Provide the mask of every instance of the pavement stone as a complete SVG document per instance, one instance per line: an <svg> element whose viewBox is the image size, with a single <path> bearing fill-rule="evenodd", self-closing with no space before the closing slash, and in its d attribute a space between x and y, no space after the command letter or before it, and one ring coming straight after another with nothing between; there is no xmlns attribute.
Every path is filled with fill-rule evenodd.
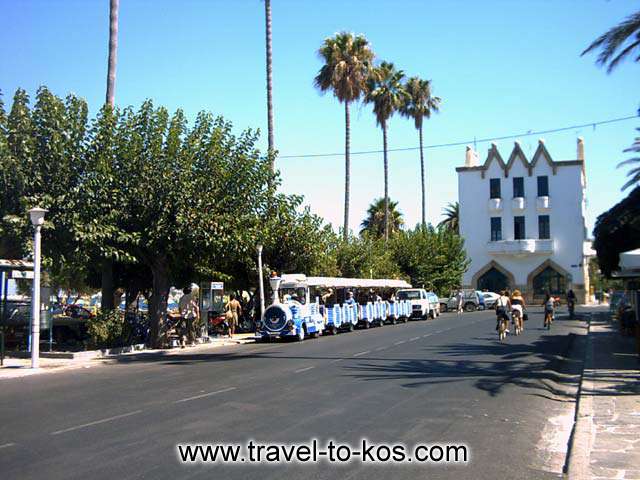
<svg viewBox="0 0 640 480"><path fill-rule="evenodd" d="M600 312L592 316L589 332L587 352L581 392L579 402L579 421L576 428L574 443L588 446L584 456L587 463L587 468L574 467L569 463L569 479L640 479L640 363L636 350L635 339L621 335L616 325L610 321L608 313Z"/></svg>

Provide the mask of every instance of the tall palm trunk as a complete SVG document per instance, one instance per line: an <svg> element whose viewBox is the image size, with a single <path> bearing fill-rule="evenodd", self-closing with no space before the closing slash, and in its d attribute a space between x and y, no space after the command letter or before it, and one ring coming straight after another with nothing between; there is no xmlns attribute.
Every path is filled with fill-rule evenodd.
<svg viewBox="0 0 640 480"><path fill-rule="evenodd" d="M118 38L118 22L119 0L110 0L110 22L109 45L108 68L106 102L113 107L115 100L115 91L116 73Z"/></svg>
<svg viewBox="0 0 640 480"><path fill-rule="evenodd" d="M119 0L110 0L110 19L109 42L108 67L106 98L106 103L113 107L115 103L115 91L118 41L118 22ZM101 303L101 307L103 311L115 309L114 294L113 269L113 262L111 258L107 258L102 261L101 290L102 294Z"/></svg>
<svg viewBox="0 0 640 480"><path fill-rule="evenodd" d="M384 237L386 243L389 237L389 208L388 185L388 168L387 145L387 126L385 121L382 125L383 137L383 147L384 169Z"/></svg>
<svg viewBox="0 0 640 480"><path fill-rule="evenodd" d="M350 115L349 102L345 100L345 197L344 214L343 239L346 241L348 237L349 227L349 214L350 192Z"/></svg>
<svg viewBox="0 0 640 480"><path fill-rule="evenodd" d="M421 174L422 202L422 227L425 228L426 226L426 201L425 178L425 168L424 164L423 143L423 132L422 125L420 125L419 130L419 140L420 152Z"/></svg>
<svg viewBox="0 0 640 480"><path fill-rule="evenodd" d="M266 63L267 85L267 102L268 124L268 148L269 154L272 154L274 147L273 116L272 89L272 47L271 16L271 7L270 0L265 0L265 11L266 33ZM272 156L271 163L272 171L275 171L275 160Z"/></svg>

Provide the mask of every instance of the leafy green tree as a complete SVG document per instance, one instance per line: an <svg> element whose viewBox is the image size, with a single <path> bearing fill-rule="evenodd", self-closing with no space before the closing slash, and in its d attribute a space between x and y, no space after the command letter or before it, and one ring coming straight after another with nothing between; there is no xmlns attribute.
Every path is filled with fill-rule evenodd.
<svg viewBox="0 0 640 480"><path fill-rule="evenodd" d="M450 229L417 226L414 230L401 231L393 237L390 243L392 254L402 272L410 278L412 285L441 293L447 293L452 289L460 285L463 273L467 270L469 263L462 238Z"/></svg>
<svg viewBox="0 0 640 480"><path fill-rule="evenodd" d="M364 36L345 32L341 32L330 38L326 38L318 52L323 64L315 79L315 85L322 92L332 91L334 95L345 107L345 193L343 237L346 241L349 234L350 178L350 103L359 100L362 95L366 93L368 76L373 62L374 54L369 43Z"/></svg>
<svg viewBox="0 0 640 480"><path fill-rule="evenodd" d="M439 112L439 107L441 103L441 98L432 95L430 80L424 80L417 77L412 77L407 80L404 88L407 94L405 98L405 102L401 105L400 110L401 114L406 117L414 120L414 124L419 133L420 160L421 174L421 195L422 226L426 228L426 200L425 177L425 170L423 146L423 124L424 118L430 119L432 112Z"/></svg>
<svg viewBox="0 0 640 480"><path fill-rule="evenodd" d="M454 202L449 204L445 209L443 214L445 218L439 223L439 227L443 227L448 229L456 233L459 233L459 202Z"/></svg>
<svg viewBox="0 0 640 480"><path fill-rule="evenodd" d="M632 186L640 183L640 157L638 156L626 160L618 164L618 168L625 165L631 165L632 168L629 171L627 175L629 179L622 188L622 191ZM623 151L626 152L631 152L636 154L640 153L640 137L636 137L634 143L628 148ZM640 127L636 130L640 131Z"/></svg>
<svg viewBox="0 0 640 480"><path fill-rule="evenodd" d="M402 70L397 70L392 62L383 62L377 67L372 70L367 82L367 92L365 96L365 102L373 104L373 109L377 123L382 128L383 138L384 180L384 236L385 242L389 237L389 208L388 185L388 147L387 138L388 122L392 115L405 104L407 97L403 84L404 74Z"/></svg>
<svg viewBox="0 0 640 480"><path fill-rule="evenodd" d="M374 237L366 234L361 236L350 236L346 241L342 240L337 244L334 252L340 276L344 277L367 278L404 278L403 273L397 264L394 258L391 250L387 248L383 239Z"/></svg>
<svg viewBox="0 0 640 480"><path fill-rule="evenodd" d="M605 276L610 277L612 272L619 268L619 254L628 251L640 248L640 186L634 188L627 197L615 205L609 210L598 216L594 230L594 238L593 247L596 251L601 271Z"/></svg>
<svg viewBox="0 0 640 480"><path fill-rule="evenodd" d="M627 17L623 22L622 22L604 33L593 42L582 52L582 56L595 50L600 50L596 63L601 66L608 65L607 72L610 73L616 68L621 61L630 56L635 56L634 61L636 62L640 61L640 10Z"/></svg>
<svg viewBox="0 0 640 480"><path fill-rule="evenodd" d="M375 237L383 237L385 228L385 198L378 198L372 202L367 211L367 216L361 224L360 234L367 233ZM397 209L398 203L393 201L389 200L389 226L390 234L392 235L401 229L404 224L401 212Z"/></svg>

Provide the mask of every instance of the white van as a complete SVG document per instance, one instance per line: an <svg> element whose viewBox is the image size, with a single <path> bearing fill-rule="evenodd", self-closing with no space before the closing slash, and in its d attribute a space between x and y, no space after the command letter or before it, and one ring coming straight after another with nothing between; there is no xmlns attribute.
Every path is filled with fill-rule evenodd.
<svg viewBox="0 0 640 480"><path fill-rule="evenodd" d="M398 300L410 300L412 307L411 317L424 319L436 317L438 313L435 306L430 300L425 289L403 289L397 291L396 296Z"/></svg>

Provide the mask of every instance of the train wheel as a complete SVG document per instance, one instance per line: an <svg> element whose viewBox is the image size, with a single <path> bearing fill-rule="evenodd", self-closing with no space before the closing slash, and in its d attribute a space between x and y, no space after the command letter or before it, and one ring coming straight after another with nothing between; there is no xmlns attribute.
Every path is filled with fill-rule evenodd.
<svg viewBox="0 0 640 480"><path fill-rule="evenodd" d="M303 327L299 329L296 339L298 341L303 341L305 337L305 330L304 325Z"/></svg>

